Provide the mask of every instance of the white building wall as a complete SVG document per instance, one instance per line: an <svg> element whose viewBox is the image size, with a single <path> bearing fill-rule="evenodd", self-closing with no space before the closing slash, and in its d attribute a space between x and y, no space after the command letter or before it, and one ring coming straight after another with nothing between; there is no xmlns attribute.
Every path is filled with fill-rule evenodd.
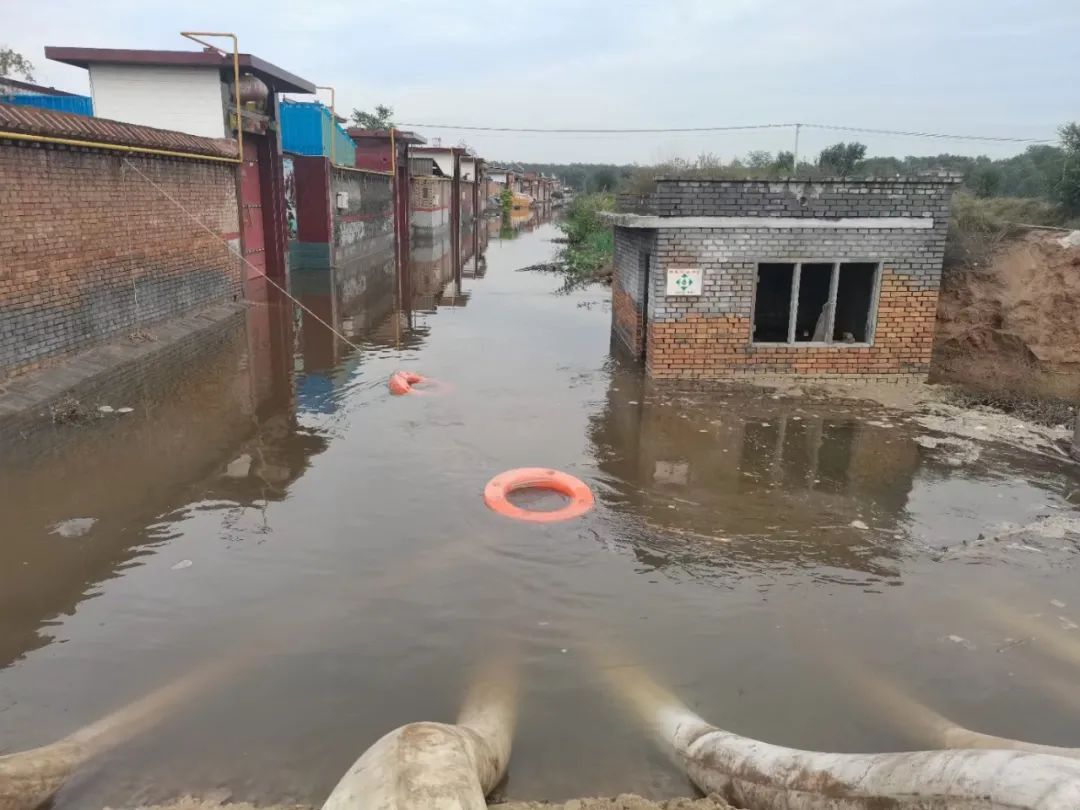
<svg viewBox="0 0 1080 810"><path fill-rule="evenodd" d="M220 138L226 136L221 78L218 69L209 67L90 64L89 71L95 116L130 123L177 131L195 135Z"/></svg>
<svg viewBox="0 0 1080 810"><path fill-rule="evenodd" d="M439 169L446 177L453 177L453 154L449 150L445 152L433 152L423 153L424 156L434 160Z"/></svg>

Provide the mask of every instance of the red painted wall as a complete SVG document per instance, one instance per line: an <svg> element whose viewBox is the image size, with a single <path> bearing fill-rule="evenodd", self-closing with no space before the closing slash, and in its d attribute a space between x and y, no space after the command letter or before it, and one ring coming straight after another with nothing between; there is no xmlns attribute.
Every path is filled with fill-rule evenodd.
<svg viewBox="0 0 1080 810"><path fill-rule="evenodd" d="M331 241L332 229L330 195L329 161L321 156L294 156L294 173L296 193L297 219L297 239L301 242L327 243Z"/></svg>
<svg viewBox="0 0 1080 810"><path fill-rule="evenodd" d="M392 152L390 146L390 141L388 137L353 137L356 144L356 168L388 172L392 170Z"/></svg>

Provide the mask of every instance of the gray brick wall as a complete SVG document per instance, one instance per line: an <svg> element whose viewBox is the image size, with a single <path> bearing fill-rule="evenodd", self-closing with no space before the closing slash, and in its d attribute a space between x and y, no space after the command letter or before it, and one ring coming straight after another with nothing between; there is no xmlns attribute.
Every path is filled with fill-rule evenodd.
<svg viewBox="0 0 1080 810"><path fill-rule="evenodd" d="M840 179L812 181L781 180L773 181L723 181L658 179L654 193L645 201L636 202L620 197L619 204L662 216L717 216L842 217L924 216L947 217L950 197L956 178L943 176L939 178L860 180Z"/></svg>
<svg viewBox="0 0 1080 810"><path fill-rule="evenodd" d="M646 256L652 256L655 265L656 249L656 231L616 228L614 241L613 310L613 330L623 347L636 355L640 354L641 348L645 276L644 261Z"/></svg>
<svg viewBox="0 0 1080 810"><path fill-rule="evenodd" d="M732 314L751 318L757 262L793 260L844 261L882 261L892 273L911 277L913 288L936 290L940 285L941 265L947 222L943 221L930 230L836 229L795 231L760 228L736 231L728 229L661 229L657 232L655 253L657 260L651 282L649 320L657 322L681 320L691 314ZM666 268L680 266L700 267L704 271L703 294L698 298L666 295Z"/></svg>

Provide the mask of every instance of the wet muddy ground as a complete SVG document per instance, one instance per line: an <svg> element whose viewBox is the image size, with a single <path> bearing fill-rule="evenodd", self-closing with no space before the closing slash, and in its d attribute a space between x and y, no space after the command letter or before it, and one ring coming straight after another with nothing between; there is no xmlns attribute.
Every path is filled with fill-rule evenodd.
<svg viewBox="0 0 1080 810"><path fill-rule="evenodd" d="M1058 745L1080 744L1080 705L1062 649L1080 649L1080 580L1076 579L1080 484L1075 465L974 437L951 437L906 414L874 406L745 390L685 391L645 384L637 370L609 356L610 291L600 286L557 296L559 277L516 270L551 259L553 226L499 233L497 222L482 261L472 257L457 280L436 245L425 245L406 286L411 304L345 295L330 277L294 287L311 308L328 314L356 347L335 339L304 313L285 306L260 305L175 367L145 368L93 420L61 425L7 451L0 482L0 752L51 742L208 658L242 656L246 666L143 737L110 753L66 786L53 804L57 810L162 801L183 795L226 795L237 801L319 804L363 748L393 727L415 720L453 720L475 663L493 649L516 648L521 658L521 707L506 796L527 801L634 792L653 799L690 795L692 788L608 692L592 652L598 644L619 651L615 665L641 664L711 723L785 746L841 751L882 751L926 746L903 723L902 711L868 701L862 687L879 676L953 720L978 731ZM519 466L555 467L585 480L597 495L596 509L577 521L541 525L518 523L486 510L480 494L492 475ZM446 384L430 396L389 397L385 380L397 369L417 370ZM545 497L524 496L519 505L554 507Z"/></svg>

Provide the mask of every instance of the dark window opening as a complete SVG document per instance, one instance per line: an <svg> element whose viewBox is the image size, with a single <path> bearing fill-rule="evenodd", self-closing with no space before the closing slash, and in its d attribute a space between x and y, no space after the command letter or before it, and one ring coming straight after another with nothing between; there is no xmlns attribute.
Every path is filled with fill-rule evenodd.
<svg viewBox="0 0 1080 810"><path fill-rule="evenodd" d="M788 263L764 263L759 265L754 314L754 324L753 339L758 342L787 342L790 321L791 297L795 265Z"/></svg>
<svg viewBox="0 0 1080 810"><path fill-rule="evenodd" d="M834 319L833 340L839 342L867 342L877 266L870 263L849 263L840 265Z"/></svg>
<svg viewBox="0 0 1080 810"><path fill-rule="evenodd" d="M795 341L800 342L821 342L826 340L828 324L828 306L833 268L832 264L808 264L801 265L798 302L796 318Z"/></svg>
<svg viewBox="0 0 1080 810"><path fill-rule="evenodd" d="M754 305L753 341L757 343L848 344L865 344L871 341L873 334L873 317L879 269L879 264L871 262L855 262L835 263L813 262L781 263L759 263Z"/></svg>

